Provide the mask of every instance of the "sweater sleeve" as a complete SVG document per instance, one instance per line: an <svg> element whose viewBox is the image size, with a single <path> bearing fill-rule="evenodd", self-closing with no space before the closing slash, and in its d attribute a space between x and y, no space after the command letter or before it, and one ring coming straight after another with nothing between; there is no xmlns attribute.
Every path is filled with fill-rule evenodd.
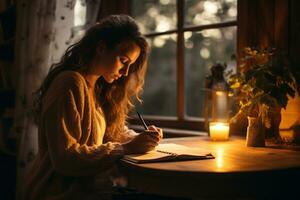
<svg viewBox="0 0 300 200"><path fill-rule="evenodd" d="M88 127L81 127L81 118L79 110L81 105L78 105L78 100L82 99L84 92L82 88L75 84L71 87L67 87L52 103L44 113L43 118L44 129L46 134L49 153L51 161L55 170L62 174L70 176L83 176L96 174L112 166L115 162L117 160L123 156L124 152L120 143L114 143L110 142L100 145L96 145L90 146L81 141L83 137L82 133L84 132L81 130Z"/></svg>
<svg viewBox="0 0 300 200"><path fill-rule="evenodd" d="M131 140L136 136L139 134L134 131L135 130L129 129L125 124L123 131L122 136L123 134L123 136L120 142L125 143L123 142L127 142Z"/></svg>

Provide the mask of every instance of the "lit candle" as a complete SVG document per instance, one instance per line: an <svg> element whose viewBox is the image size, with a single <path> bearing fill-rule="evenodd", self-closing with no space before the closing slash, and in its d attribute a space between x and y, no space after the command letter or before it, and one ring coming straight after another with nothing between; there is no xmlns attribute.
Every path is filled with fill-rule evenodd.
<svg viewBox="0 0 300 200"><path fill-rule="evenodd" d="M229 125L228 123L216 122L211 122L209 125L210 136L211 140L216 141L228 140L229 136Z"/></svg>

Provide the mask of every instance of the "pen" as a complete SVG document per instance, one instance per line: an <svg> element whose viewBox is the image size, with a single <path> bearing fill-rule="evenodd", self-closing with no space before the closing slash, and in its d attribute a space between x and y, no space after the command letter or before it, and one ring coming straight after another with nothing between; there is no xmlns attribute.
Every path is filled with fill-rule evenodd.
<svg viewBox="0 0 300 200"><path fill-rule="evenodd" d="M144 120L141 115L140 115L138 111L136 111L140 120L142 123L146 131L147 129L148 131L148 128Z"/></svg>

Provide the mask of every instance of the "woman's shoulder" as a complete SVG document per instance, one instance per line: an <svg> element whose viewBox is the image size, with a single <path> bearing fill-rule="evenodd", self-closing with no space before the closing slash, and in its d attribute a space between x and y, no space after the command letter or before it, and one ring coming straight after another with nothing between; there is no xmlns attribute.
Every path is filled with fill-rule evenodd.
<svg viewBox="0 0 300 200"><path fill-rule="evenodd" d="M84 78L79 72L73 71L65 71L63 72L62 72L55 77L51 84L52 87L57 88L61 88L61 87L66 89L67 88L77 88L84 89L86 85L85 79Z"/></svg>
<svg viewBox="0 0 300 200"><path fill-rule="evenodd" d="M47 110L51 104L55 102L55 100L62 98L67 98L71 95L76 98L76 101L79 100L79 102L83 102L86 95L88 91L87 90L87 86L86 86L84 77L78 72L74 71L65 71L60 73L55 77L51 83L49 88L45 94L43 98L43 106L44 106L43 110Z"/></svg>
<svg viewBox="0 0 300 200"><path fill-rule="evenodd" d="M85 91L86 87L85 79L84 78L79 72L73 71L66 71L62 72L54 78L54 79L50 85L48 92L53 93L64 93L65 91L69 91L69 90L82 92Z"/></svg>
<svg viewBox="0 0 300 200"><path fill-rule="evenodd" d="M79 83L83 84L85 82L84 78L79 72L75 71L64 71L62 72L58 75L57 76L54 80L56 82L60 82L62 84L71 84L69 83L74 84Z"/></svg>

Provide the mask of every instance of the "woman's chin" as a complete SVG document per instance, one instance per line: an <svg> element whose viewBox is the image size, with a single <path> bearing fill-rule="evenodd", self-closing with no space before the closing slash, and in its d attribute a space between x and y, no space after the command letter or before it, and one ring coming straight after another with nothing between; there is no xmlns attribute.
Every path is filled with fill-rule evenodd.
<svg viewBox="0 0 300 200"><path fill-rule="evenodd" d="M105 80L106 82L111 84L112 83L116 80L112 78L106 79L105 77Z"/></svg>

